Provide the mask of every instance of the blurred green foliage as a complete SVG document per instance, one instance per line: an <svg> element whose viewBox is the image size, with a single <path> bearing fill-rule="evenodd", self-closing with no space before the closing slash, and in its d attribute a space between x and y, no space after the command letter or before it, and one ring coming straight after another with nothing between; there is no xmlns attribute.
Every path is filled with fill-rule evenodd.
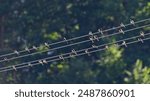
<svg viewBox="0 0 150 101"><path fill-rule="evenodd" d="M52 42L60 41L63 37L70 38L86 34L90 31L95 31L99 28L107 29L111 27L116 26L122 22L127 23L129 22L130 18L138 20L144 19L150 17L150 4L149 0L85 0L1 0L0 7L0 19L1 23L0 27L4 29L3 36L1 31L0 37L4 37L0 41L5 43L1 48L0 53L3 54L15 49L22 49L28 46L36 45L40 47L39 51L47 50L47 47L42 46L41 43L47 42L51 43ZM0 74L0 83L150 83L150 46L149 47L150 41L142 45L134 45L125 49L114 46L109 47L106 51L94 53L90 57L86 56L77 57L63 61L64 62L59 61L50 63L45 66L35 66L37 67L23 69L16 72L9 72ZM31 57L22 59L16 62L21 62L38 58L42 56L42 55L35 57L31 56ZM117 39L115 38L110 38L109 41ZM60 51L63 53L66 51L65 49ZM145 31L149 31L148 27ZM57 55L57 51L53 53ZM86 45L81 45L82 48ZM45 53L43 57L47 56ZM5 63L0 66L6 65Z"/></svg>
<svg viewBox="0 0 150 101"><path fill-rule="evenodd" d="M126 71L126 72L128 76L128 77L124 79L126 81L124 82L130 83L134 83L141 84L141 83L145 84L149 84L150 82L150 68L145 66L144 68L143 65L142 61L139 60L138 59L133 67L133 71L132 72L128 71Z"/></svg>

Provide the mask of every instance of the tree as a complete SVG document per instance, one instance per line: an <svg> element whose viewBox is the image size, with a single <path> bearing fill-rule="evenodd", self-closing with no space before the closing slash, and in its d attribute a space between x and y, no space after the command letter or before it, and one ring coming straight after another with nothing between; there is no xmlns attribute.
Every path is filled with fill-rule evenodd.
<svg viewBox="0 0 150 101"><path fill-rule="evenodd" d="M139 60L138 59L133 67L133 71L132 72L128 71L126 71L126 73L128 76L129 77L125 78L125 82L127 83L131 83L144 84L149 84L150 82L150 68L145 66L143 69L143 65L142 61Z"/></svg>
<svg viewBox="0 0 150 101"><path fill-rule="evenodd" d="M149 17L150 13L150 5L148 0L118 0L114 1L106 0L75 0L35 0L14 0L16 1L8 0L1 0L0 7L1 23L4 22L0 26L1 27L0 32L0 45L8 48L0 52L2 54L9 52L16 49L19 50L24 49L26 46L31 47L34 45L40 47L39 51L47 49L41 43L47 42L51 43L63 40L64 37L68 39L70 38L87 34L91 31L93 32L100 28L105 29L115 26L120 25L121 22L125 23L129 23L129 20L132 19L140 20ZM70 59L63 61L56 61L51 63L44 66L39 65L34 68L28 68L22 69L17 72L2 73L0 82L3 83L130 83L123 80L126 76L125 71L127 71L134 75L133 70L129 68L134 64L137 59L144 61L147 66L150 65L149 57L145 51L149 49L149 41L140 47L135 45L124 50L116 47L112 46L104 52L94 53L90 57L86 56ZM0 64L1 65L10 65L15 62L16 64L33 60L38 59L42 57L46 57L46 55L39 55L19 59L8 63ZM88 47L88 43L68 48L59 50L62 54L68 52L73 48L77 50L83 48ZM100 43L111 42L114 40L118 40L122 36L117 36L115 37L107 38L103 40L100 40ZM110 34L116 31L105 32L104 34ZM130 37L134 33L130 33L125 36ZM142 31L148 32L150 28L147 28ZM54 51L54 54L58 54L58 51ZM131 80L134 84L137 80ZM128 76L129 82L132 77ZM140 50L135 52L135 49ZM145 83L149 81L143 81ZM147 71L148 67L147 68L145 71Z"/></svg>

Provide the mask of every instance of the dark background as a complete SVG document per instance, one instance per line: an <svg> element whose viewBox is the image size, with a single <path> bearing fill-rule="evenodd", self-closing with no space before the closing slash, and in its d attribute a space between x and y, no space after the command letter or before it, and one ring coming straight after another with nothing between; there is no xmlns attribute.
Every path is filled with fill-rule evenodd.
<svg viewBox="0 0 150 101"><path fill-rule="evenodd" d="M60 41L65 37L68 39L71 38L87 34L90 31L96 32L98 28L107 29L116 26L120 25L121 22L127 24L132 19L136 21L148 18L150 17L150 4L149 0L0 0L0 55L5 54L11 52L14 50L23 50L26 46L31 47L33 45L40 46L43 51L43 47L42 43L46 42L50 43ZM150 83L150 41L145 41L144 44L137 43L126 48L118 48L114 46L110 46L108 50L95 53L91 54L91 57L86 56L82 56L71 59L68 59L64 61L58 61L52 62L47 65L43 66L39 65L32 68L19 69L17 72L13 71L5 72L0 74L0 83ZM0 63L0 67L8 66L14 64L22 63L27 61L34 60L40 58L47 57L47 55L41 54L40 55L32 56L11 61L8 63L6 62ZM58 54L58 52L65 53L71 49L75 48L77 50L82 48L88 46L88 44L83 44L63 49L59 51L54 51L54 54ZM125 38L118 35L118 36L107 38L102 42L107 42L115 40L119 38ZM136 30L126 34L125 37L129 37L134 35L134 33L138 34L140 30ZM141 30L145 32L149 32L150 26ZM135 26L145 25L150 22L148 21ZM116 31L114 31L104 34L110 34ZM58 45L57 47L62 45Z"/></svg>

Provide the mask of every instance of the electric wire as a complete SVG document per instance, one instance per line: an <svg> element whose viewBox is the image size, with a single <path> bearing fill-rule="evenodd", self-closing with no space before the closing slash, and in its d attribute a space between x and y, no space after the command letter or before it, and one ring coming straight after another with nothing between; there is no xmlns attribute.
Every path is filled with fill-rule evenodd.
<svg viewBox="0 0 150 101"><path fill-rule="evenodd" d="M37 62L38 63L31 64L33 65L30 67L34 67L33 66L41 64L41 63L38 62L40 60L35 60L37 61L33 61L29 62L16 65L15 66L16 69L24 68L29 66L29 63ZM142 37L140 36L142 35L137 35L139 36L136 36L128 38L114 42L100 45L98 47L111 45L116 44L120 42L134 39ZM0 72L5 72L8 71L13 70L15 69L11 67L13 66L7 66L9 67L5 67L1 68ZM63 60L59 58L59 55L54 57L58 57L56 59L48 60L47 63L60 60ZM92 53L103 50L107 49L105 48L102 48L95 50L87 52L90 53L88 54ZM127 42L126 45L138 42L140 41L138 40L135 41ZM77 57L75 56L80 56L88 53L82 52L84 53L81 53L74 56ZM76 51L76 52L80 52L84 50L84 51L88 49L92 49L91 48L88 48L84 49ZM148 40L150 39L150 37L142 39L143 41ZM39 59L41 60L45 60L53 58L51 57L49 58ZM70 56L66 56L65 58L64 56L64 59L71 58ZM69 53L63 54L63 56L66 55L71 54L71 52ZM146 36L150 35L150 33L148 33L146 34L144 35ZM123 44L122 44L118 46L123 46ZM19 66L22 65L24 66Z"/></svg>
<svg viewBox="0 0 150 101"><path fill-rule="evenodd" d="M68 41L77 40L75 39L83 38L88 36L90 35L82 35L84 36L80 36L68 39L66 40ZM102 33L113 30L117 29L122 27L123 26L118 26L116 27L112 27L114 28L107 29L103 31L102 32ZM11 53L0 55L0 59L1 58L8 56L17 54L13 52ZM150 18L146 18L148 19L144 19L139 21L134 22L134 24L136 24L143 22L148 21L150 20ZM50 46L58 44L65 42L66 42L64 39L63 41L53 42L55 43L47 44ZM133 23L128 23L130 24L125 24L124 27L126 27L132 25L133 25ZM22 51L18 51L18 53L28 52L25 50L20 50ZM101 33L99 31L91 34L93 34L93 35ZM31 49L27 49L30 51L34 50L34 48L29 48ZM37 48L39 48L38 46Z"/></svg>
<svg viewBox="0 0 150 101"><path fill-rule="evenodd" d="M36 52L29 54L19 56L11 58L5 60L5 59L0 61L0 63L8 61L11 61L17 59L23 58L29 56L33 55L31 56L35 55L50 51L53 51L59 49L68 47L73 46L79 44L86 43L84 42L89 42L92 40L89 39L75 43L62 46L54 48L41 51ZM130 29L123 31L125 33L139 29L144 28L150 26L150 24L146 24L148 25L145 25L138 27ZM121 34L121 32L117 32L112 34L101 36L102 37L98 37L98 39L109 37L116 35Z"/></svg>

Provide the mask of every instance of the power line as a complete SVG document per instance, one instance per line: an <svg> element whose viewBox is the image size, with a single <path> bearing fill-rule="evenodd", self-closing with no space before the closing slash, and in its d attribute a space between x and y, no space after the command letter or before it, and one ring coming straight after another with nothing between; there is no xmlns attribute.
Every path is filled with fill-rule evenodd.
<svg viewBox="0 0 150 101"><path fill-rule="evenodd" d="M87 40L86 40L79 42L75 43L62 46L50 49L44 50L45 51L40 51L29 54L19 56L8 59L1 60L0 63L7 61L9 61L22 58L33 55L35 55L50 51L53 51L59 49L68 47L73 46L79 44L86 43L84 42L88 42L92 41L89 39ZM123 31L122 29L123 32L124 33L125 33L139 29L150 26L150 24L149 24L142 26L138 27ZM122 32L116 32L118 33L114 33L112 34L99 37L96 37L99 39L109 37L116 35L123 33Z"/></svg>
<svg viewBox="0 0 150 101"><path fill-rule="evenodd" d="M132 25L134 25L142 22L149 21L150 19L150 18L146 18L148 19L144 19L139 21L134 22L132 19L130 22L131 23L124 25L122 22L120 26L111 28L103 31L99 29L98 32L92 33L93 35L97 34L102 33L113 30L120 28L125 27ZM0 58L12 55L15 55L17 53L23 53L29 51L35 50L35 48L40 48L38 47L33 47L29 49L27 47L27 51L25 48L25 50L17 51L10 53L2 55L0 55ZM69 41L70 41L82 38L89 36L90 35L82 35L84 36L79 36L74 38L68 39L66 40ZM50 46L54 45L59 44L67 41L65 40L61 41L59 41L54 43L48 44L46 42L46 47L47 45Z"/></svg>
<svg viewBox="0 0 150 101"><path fill-rule="evenodd" d="M34 61L29 62L16 65L12 66L5 67L1 68L0 72L10 71L11 70L23 68L30 66L32 66L31 67L36 65L48 63L54 61L63 60L59 58L60 55L54 57L58 57L55 59L49 60L47 60L52 58L53 57L47 58L46 58ZM141 37L140 39L141 35L137 35L139 36L136 36L128 38L121 40L111 43L109 43L97 46L98 47L111 45L115 44L119 44L118 43L123 41L124 42L125 42L123 45L123 43L120 45L117 46L124 46L125 45L126 46L127 45L141 41L142 42L146 40L149 40L150 38L150 37L142 39ZM84 50L84 52L79 54L73 55L76 56L80 56L88 53L85 52L85 50L93 49L91 48L87 48L85 49L81 49L83 50L76 51L76 53L80 52ZM106 46L105 48L102 48L95 50L87 52L90 53L88 54L103 50L107 49ZM72 53L67 53L62 55L66 57L63 57L63 59L66 59L71 57L70 54ZM138 40L129 42L126 43L127 40L128 41L133 39L137 39L135 38L140 38ZM150 35L150 33L148 33L143 36L147 36ZM45 63L42 61L45 60ZM33 63L36 62L38 63ZM68 56L65 56L66 55ZM30 65L29 64L30 62ZM23 66L20 66L21 65Z"/></svg>

